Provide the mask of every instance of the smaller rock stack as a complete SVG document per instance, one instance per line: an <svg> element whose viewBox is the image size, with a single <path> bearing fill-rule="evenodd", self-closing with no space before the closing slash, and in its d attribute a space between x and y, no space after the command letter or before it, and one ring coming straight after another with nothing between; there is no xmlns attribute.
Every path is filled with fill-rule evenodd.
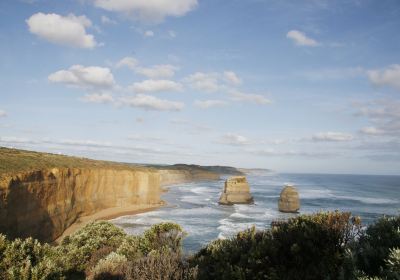
<svg viewBox="0 0 400 280"><path fill-rule="evenodd" d="M299 211L300 207L300 201L298 192L296 188L292 185L286 185L284 189L282 191L280 195L279 204L278 202L279 211L287 213L296 213Z"/></svg>
<svg viewBox="0 0 400 280"><path fill-rule="evenodd" d="M250 193L250 188L245 176L234 176L226 180L225 183L224 189L219 200L220 204L228 205L237 204L248 204L253 203L253 198Z"/></svg>

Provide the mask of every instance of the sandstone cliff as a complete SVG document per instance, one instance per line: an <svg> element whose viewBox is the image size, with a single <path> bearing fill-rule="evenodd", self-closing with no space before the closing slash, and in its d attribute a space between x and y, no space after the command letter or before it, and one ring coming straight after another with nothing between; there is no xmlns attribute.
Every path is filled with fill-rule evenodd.
<svg viewBox="0 0 400 280"><path fill-rule="evenodd" d="M0 231L12 237L23 237L32 236L41 240L50 241L56 239L69 226L82 216L89 215L106 208L123 206L135 204L147 207L160 203L160 177L156 171L97 169L54 168L49 170L44 170L21 173L10 176L2 176L0 182Z"/></svg>
<svg viewBox="0 0 400 280"><path fill-rule="evenodd" d="M18 150L0 148L0 232L7 234L10 238L31 236L43 241L52 241L61 235L64 231L81 217L91 215L105 209L135 205L143 209L161 205L161 186L198 180L210 180L219 179L219 174L203 169L198 166L166 166L156 168L106 162ZM80 168L71 167L75 165Z"/></svg>
<svg viewBox="0 0 400 280"><path fill-rule="evenodd" d="M219 202L221 204L229 205L234 204L247 204L253 202L253 198L250 193L250 188L245 176L237 176L229 178L225 182L224 189L221 195Z"/></svg>

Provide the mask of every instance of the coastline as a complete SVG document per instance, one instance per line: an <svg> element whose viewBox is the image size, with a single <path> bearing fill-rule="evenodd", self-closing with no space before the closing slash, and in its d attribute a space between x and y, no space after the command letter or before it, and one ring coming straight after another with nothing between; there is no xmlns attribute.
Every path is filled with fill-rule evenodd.
<svg viewBox="0 0 400 280"><path fill-rule="evenodd" d="M81 217L65 230L57 239L52 242L59 245L64 237L72 234L86 225L93 221L108 220L114 219L118 217L129 215L134 215L152 211L156 210L161 207L167 204L162 200L159 204L147 205L133 205L121 207L115 207L104 209L93 214Z"/></svg>

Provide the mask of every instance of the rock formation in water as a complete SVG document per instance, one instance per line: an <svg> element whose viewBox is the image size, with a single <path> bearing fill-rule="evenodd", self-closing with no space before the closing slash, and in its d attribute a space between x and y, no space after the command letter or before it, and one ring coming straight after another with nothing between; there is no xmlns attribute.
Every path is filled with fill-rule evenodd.
<svg viewBox="0 0 400 280"><path fill-rule="evenodd" d="M225 182L224 188L219 201L220 204L228 205L237 204L246 204L253 203L253 198L250 193L250 188L245 176L236 176L228 179Z"/></svg>
<svg viewBox="0 0 400 280"><path fill-rule="evenodd" d="M300 207L300 202L299 195L297 189L293 186L291 185L287 185L282 191L280 195L279 204L278 202L279 211L289 213L296 213L299 211Z"/></svg>
<svg viewBox="0 0 400 280"><path fill-rule="evenodd" d="M143 209L161 205L161 186L197 180L212 180L219 179L219 174L198 168L181 166L178 168L166 166L156 168L103 162L71 157L25 151L0 148L0 232L5 234L10 238L31 236L42 241L52 241L56 239L70 226L81 217L94 214L102 210L116 207L137 206ZM62 167L49 167L57 165ZM80 168L70 167L76 165Z"/></svg>

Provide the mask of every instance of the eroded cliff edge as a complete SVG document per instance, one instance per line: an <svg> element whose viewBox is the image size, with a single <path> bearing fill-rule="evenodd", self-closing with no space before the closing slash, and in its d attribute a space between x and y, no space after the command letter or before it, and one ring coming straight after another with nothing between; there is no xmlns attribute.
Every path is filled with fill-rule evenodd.
<svg viewBox="0 0 400 280"><path fill-rule="evenodd" d="M19 159L2 158L1 165L18 166L12 170L7 170L0 173L0 232L4 233L11 238L31 236L43 241L53 241L58 237L70 226L81 217L91 215L104 209L134 205L144 209L160 205L161 201L162 186L196 180L211 180L219 178L219 174L196 166L145 167L94 161L81 162L77 158L79 168L67 167L75 163L59 164L62 167L44 167L55 163L39 164L41 159L58 155L32 153L40 160L30 165L24 164L20 166L14 164L26 161L26 154ZM2 147L0 152L5 152ZM65 158L60 158L62 163Z"/></svg>

